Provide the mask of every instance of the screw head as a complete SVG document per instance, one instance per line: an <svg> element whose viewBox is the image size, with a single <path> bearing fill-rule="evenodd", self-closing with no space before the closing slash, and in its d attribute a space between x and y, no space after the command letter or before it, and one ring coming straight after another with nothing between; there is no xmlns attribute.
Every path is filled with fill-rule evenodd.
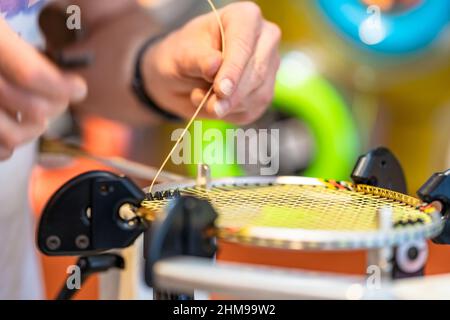
<svg viewBox="0 0 450 320"><path fill-rule="evenodd" d="M100 186L100 190L99 190L101 195L103 196L107 196L111 193L114 192L114 187L112 186L110 186L106 184Z"/></svg>
<svg viewBox="0 0 450 320"><path fill-rule="evenodd" d="M410 247L407 252L408 258L413 261L413 260L417 259L418 255L419 257L419 253L420 253L418 248L414 246L412 247Z"/></svg>
<svg viewBox="0 0 450 320"><path fill-rule="evenodd" d="M84 235L80 235L76 237L75 241L75 245L80 249L84 249L88 248L90 244L90 240L88 236Z"/></svg>
<svg viewBox="0 0 450 320"><path fill-rule="evenodd" d="M53 236L49 236L46 240L46 245L49 250L57 250L61 245L61 240L58 236L52 235Z"/></svg>

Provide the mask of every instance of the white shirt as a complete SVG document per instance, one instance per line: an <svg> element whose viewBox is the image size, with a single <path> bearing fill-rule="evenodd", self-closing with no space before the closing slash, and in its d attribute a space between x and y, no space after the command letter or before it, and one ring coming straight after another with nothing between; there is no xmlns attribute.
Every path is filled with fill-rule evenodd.
<svg viewBox="0 0 450 320"><path fill-rule="evenodd" d="M34 142L16 149L14 155L8 161L0 161L0 295L0 299L39 299L43 297L40 268L36 253L35 238L35 222L31 213L28 194L30 174L35 161L36 149L36 143ZM35 45L42 44L37 21L39 10L45 0L1 0L0 5L0 18L6 19L7 23L27 41Z"/></svg>

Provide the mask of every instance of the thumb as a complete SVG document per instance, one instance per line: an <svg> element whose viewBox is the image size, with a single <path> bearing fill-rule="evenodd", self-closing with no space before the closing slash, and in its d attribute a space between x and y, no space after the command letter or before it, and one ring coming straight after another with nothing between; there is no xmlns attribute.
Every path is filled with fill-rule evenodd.
<svg viewBox="0 0 450 320"><path fill-rule="evenodd" d="M208 82L212 83L222 63L222 55L220 51L213 49L209 49L202 52L199 50L195 50L190 54L179 52L182 57L179 61L178 66L180 71L185 75L196 78L200 78Z"/></svg>

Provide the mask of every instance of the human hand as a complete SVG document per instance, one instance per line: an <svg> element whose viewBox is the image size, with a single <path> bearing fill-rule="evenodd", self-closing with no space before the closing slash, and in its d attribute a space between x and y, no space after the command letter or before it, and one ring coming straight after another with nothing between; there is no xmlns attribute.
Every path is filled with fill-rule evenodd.
<svg viewBox="0 0 450 320"><path fill-rule="evenodd" d="M82 78L75 75L61 72L34 48L26 43L16 34L9 27L4 20L0 18L0 135L0 160L5 160L11 156L15 148L37 137L45 131L48 121L62 113L69 104L84 99L87 93L87 88Z"/></svg>
<svg viewBox="0 0 450 320"><path fill-rule="evenodd" d="M223 8L218 12L224 25L226 49L222 58L221 49L221 36L219 26L213 12L194 19L150 48L144 56L142 71L147 92L158 105L170 112L189 119L213 83L214 92L200 116L207 118L220 118L238 124L247 124L260 117L272 100L276 75L280 61L278 50L281 34L280 29L274 24L264 20L259 8L253 2L238 2Z"/></svg>

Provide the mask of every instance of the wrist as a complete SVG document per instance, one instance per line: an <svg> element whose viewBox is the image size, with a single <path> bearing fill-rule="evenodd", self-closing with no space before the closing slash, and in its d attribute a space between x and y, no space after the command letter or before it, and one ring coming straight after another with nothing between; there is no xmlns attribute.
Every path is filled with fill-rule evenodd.
<svg viewBox="0 0 450 320"><path fill-rule="evenodd" d="M135 94L142 104L146 106L150 111L167 120L176 121L180 119L177 116L166 110L162 107L163 101L160 101L157 94L158 90L157 85L159 81L158 79L160 72L158 69L159 61L155 52L158 48L164 35L159 35L161 36L154 37L146 41L141 48L137 56L132 86Z"/></svg>
<svg viewBox="0 0 450 320"><path fill-rule="evenodd" d="M156 50L157 52L161 43L161 38L156 43L147 48L143 54L142 61L140 66L141 70L140 70L142 77L143 86L145 90L152 99L156 103L161 107L161 102L158 96L157 91L158 91L155 84L157 85L160 72L159 67L159 62L157 58Z"/></svg>

